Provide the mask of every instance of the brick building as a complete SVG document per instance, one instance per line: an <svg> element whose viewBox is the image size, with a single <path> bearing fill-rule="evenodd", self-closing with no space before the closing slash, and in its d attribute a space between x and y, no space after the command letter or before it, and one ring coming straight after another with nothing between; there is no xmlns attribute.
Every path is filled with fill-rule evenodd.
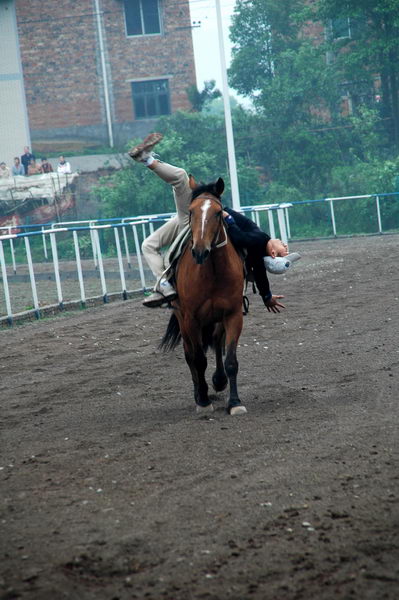
<svg viewBox="0 0 399 600"><path fill-rule="evenodd" d="M44 140L60 141L81 139L106 145L123 144L134 136L141 136L150 131L157 116L191 108L186 93L187 87L196 83L189 6L188 0L72 0L44 3L40 0L0 0L0 11L8 16L8 38L0 42L0 55L7 56L11 42L19 51L20 59L15 61L15 79L20 79L19 94L24 94L31 142L33 146ZM3 83L1 70L3 66L0 60L0 90Z"/></svg>

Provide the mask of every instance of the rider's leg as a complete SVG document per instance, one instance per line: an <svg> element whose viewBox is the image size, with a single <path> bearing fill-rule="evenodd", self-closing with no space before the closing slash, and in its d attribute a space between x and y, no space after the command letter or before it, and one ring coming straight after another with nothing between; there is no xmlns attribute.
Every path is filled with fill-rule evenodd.
<svg viewBox="0 0 399 600"><path fill-rule="evenodd" d="M164 261L160 251L164 247L170 245L177 236L179 228L179 222L177 217L174 217L145 239L142 244L142 251L147 263L157 280L157 285L153 293L144 300L143 305L151 307L156 307L162 305L166 299L170 300L176 296L176 292L170 283L160 278L165 269Z"/></svg>
<svg viewBox="0 0 399 600"><path fill-rule="evenodd" d="M189 207L191 200L192 189L189 186L189 179L186 171L183 169L155 159L148 166L149 169L153 170L156 175L172 186L179 224L179 230L182 230L189 223Z"/></svg>

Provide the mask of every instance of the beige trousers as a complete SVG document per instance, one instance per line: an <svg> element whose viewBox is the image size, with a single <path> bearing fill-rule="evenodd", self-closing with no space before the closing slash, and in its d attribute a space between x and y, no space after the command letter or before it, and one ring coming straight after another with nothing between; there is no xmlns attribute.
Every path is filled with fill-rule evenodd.
<svg viewBox="0 0 399 600"><path fill-rule="evenodd" d="M172 186L177 213L175 217L168 221L142 242L142 251L147 263L157 280L160 277L165 269L164 260L161 250L172 243L178 234L189 222L189 206L191 199L191 191L188 176L185 170L163 162L157 161L152 171L163 180Z"/></svg>

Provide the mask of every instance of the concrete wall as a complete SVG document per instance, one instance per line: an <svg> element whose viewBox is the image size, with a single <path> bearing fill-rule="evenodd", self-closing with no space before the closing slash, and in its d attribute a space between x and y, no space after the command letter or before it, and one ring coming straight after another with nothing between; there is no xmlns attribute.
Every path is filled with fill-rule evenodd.
<svg viewBox="0 0 399 600"><path fill-rule="evenodd" d="M19 51L14 0L0 0L0 162L5 161L9 167L13 164L13 157L22 155L25 144L30 146L30 140L25 101L24 89L21 64Z"/></svg>

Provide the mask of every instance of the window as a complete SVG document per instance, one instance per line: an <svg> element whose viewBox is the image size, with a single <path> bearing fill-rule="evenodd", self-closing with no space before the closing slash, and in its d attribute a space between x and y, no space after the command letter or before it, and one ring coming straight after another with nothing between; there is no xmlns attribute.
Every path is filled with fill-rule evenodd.
<svg viewBox="0 0 399 600"><path fill-rule="evenodd" d="M161 32L160 25L159 4L159 0L124 0L126 31L128 36L155 34L159 34Z"/></svg>
<svg viewBox="0 0 399 600"><path fill-rule="evenodd" d="M156 117L157 116L170 114L169 83L167 79L156 80L137 82L132 82L132 92L135 114L136 119Z"/></svg>
<svg viewBox="0 0 399 600"><path fill-rule="evenodd" d="M364 30L366 26L366 21L364 17L346 17L340 18L332 19L330 24L332 37L334 39L339 39L346 38L353 39L358 37L362 30Z"/></svg>
<svg viewBox="0 0 399 600"><path fill-rule="evenodd" d="M344 18L340 18L332 19L331 23L331 27L332 35L333 39L346 38L351 38L350 19L346 17Z"/></svg>

